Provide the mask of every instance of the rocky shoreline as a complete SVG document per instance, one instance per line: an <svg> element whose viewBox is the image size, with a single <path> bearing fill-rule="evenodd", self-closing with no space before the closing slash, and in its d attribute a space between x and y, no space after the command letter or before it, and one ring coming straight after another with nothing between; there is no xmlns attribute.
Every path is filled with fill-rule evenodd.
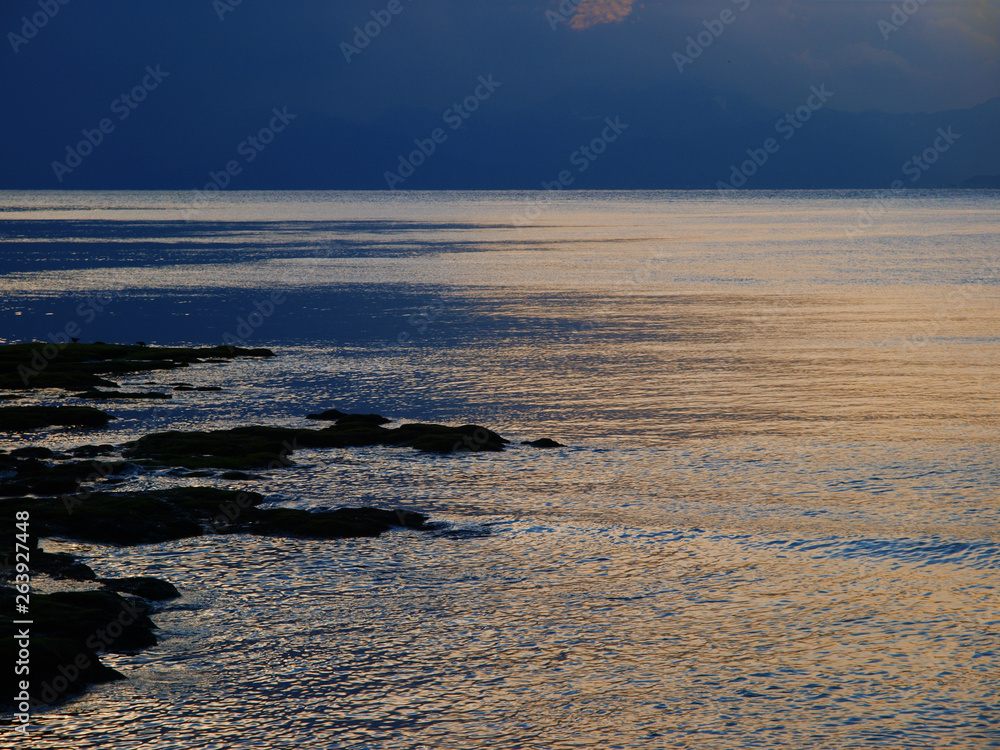
<svg viewBox="0 0 1000 750"><path fill-rule="evenodd" d="M93 684L126 678L100 661L100 653L133 652L156 644L153 603L181 596L170 582L146 577L107 579L70 555L43 552L38 540L46 537L126 547L211 534L245 534L322 539L377 536L395 527L425 529L427 516L410 510L363 507L316 511L260 507L266 498L258 493L209 485L138 491L116 491L114 486L125 473L174 469L217 480L252 480L261 471L279 471L294 466L293 453L303 448L395 447L441 454L463 451L503 451L510 442L488 428L470 424L456 427L418 423L387 427L391 420L376 414L350 414L332 408L306 417L330 425L317 428L253 426L224 430L156 432L121 446L84 444L63 452L37 446L0 451L0 559L0 661L5 665L0 683L6 707L24 704L21 680L30 675L27 696L34 707L62 702ZM0 434L15 438L28 432L56 427L84 432L109 425L115 416L92 406L15 405L28 391L51 400L67 396L105 401L121 399L165 399L199 389L184 383L169 383L170 392L124 392L110 377L147 371L170 371L205 362L223 362L242 357L273 357L271 350L231 347L187 348L98 344L20 344L0 346L0 391L0 402L14 404L0 407ZM33 593L25 582L37 576L80 582L92 589ZM27 602L31 620L30 640L16 621L18 604ZM14 668L28 651L31 671L20 677ZM542 449L561 445L545 438L525 443Z"/></svg>

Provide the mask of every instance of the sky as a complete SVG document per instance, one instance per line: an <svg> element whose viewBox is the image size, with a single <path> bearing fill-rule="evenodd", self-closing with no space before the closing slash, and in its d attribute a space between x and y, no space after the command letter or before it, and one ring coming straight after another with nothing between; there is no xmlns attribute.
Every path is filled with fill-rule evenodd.
<svg viewBox="0 0 1000 750"><path fill-rule="evenodd" d="M55 159L83 131L110 117L121 143L142 137L151 160L150 174L167 175L166 160L182 164L203 149L206 173L219 147L207 145L216 136L228 144L246 119L277 108L369 131L412 120L414 139L423 136L423 113L440 113L478 91L479 75L497 82L487 105L492 117L548 119L554 110L577 110L598 120L612 111L585 111L606 96L654 97L670 103L673 119L684 119L688 102L710 95L764 110L795 110L816 85L836 92L824 108L845 113L929 113L971 108L1000 96L1000 4L995 0L726 0L560 0L177 0L156 3L120 0L5 0L0 11L0 105L6 114L0 127L8 172L1 177L4 187L48 185ZM118 101L144 82L157 86L141 94L144 102ZM88 186L87 180L75 174L50 187ZM118 145L122 159L134 160L137 147ZM152 81L146 68L163 72ZM156 154L158 143L172 155Z"/></svg>

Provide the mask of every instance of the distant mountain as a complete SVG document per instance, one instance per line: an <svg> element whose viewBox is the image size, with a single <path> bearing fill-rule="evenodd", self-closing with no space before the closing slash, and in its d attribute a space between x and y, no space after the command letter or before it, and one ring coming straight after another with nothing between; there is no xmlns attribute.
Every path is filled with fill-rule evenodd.
<svg viewBox="0 0 1000 750"><path fill-rule="evenodd" d="M399 109L367 124L334 119L289 102L287 112L295 117L258 148L246 139L275 123L273 111L198 110L197 121L191 121L192 106L164 91L109 133L59 182L52 164L70 158L66 148L82 141L80 123L50 122L41 128L14 117L0 121L0 143L5 143L0 188L133 189L192 189L215 183L227 189L386 189L391 182L397 189L537 189L565 178L564 185L573 189L713 189L723 182L751 189L806 188L888 188L895 180L909 187L979 186L1000 170L1000 97L968 110L915 114L837 112L836 92L815 111L804 102L821 103L817 95L805 91L798 115L767 109L746 98L694 86L579 91L525 110L505 111L502 87L464 119L454 113Z"/></svg>

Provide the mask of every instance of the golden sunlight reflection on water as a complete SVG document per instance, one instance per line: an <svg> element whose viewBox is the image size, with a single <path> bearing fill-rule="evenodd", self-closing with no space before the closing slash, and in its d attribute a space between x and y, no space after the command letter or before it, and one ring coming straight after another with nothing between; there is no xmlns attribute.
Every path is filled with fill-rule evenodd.
<svg viewBox="0 0 1000 750"><path fill-rule="evenodd" d="M297 452L295 466L244 485L301 508L367 504L421 509L439 525L427 532L395 532L375 540L312 541L213 536L127 550L49 541L45 548L78 552L104 575L159 575L177 584L185 597L157 607L161 645L139 654L107 657L130 681L95 688L83 699L45 712L33 747L241 748L246 747L443 748L980 748L1000 746L997 700L1000 444L996 199L955 195L904 201L856 243L843 238L865 196L758 196L729 203L707 195L560 196L526 227L512 226L525 196L234 196L205 214L238 222L163 268L151 257L187 230L141 225L143 220L182 209L180 197L88 198L102 219L122 211L137 222L126 269L102 258L91 266L22 269L2 277L3 309L41 310L63 296L115 287L123 310L182 342L217 343L147 298L190 302L207 327L211 299L280 287L290 299L253 342L279 350L273 360L190 367L179 380L222 387L222 393L192 393L155 405L113 404L118 421L103 433L39 433L33 441L55 447L130 440L153 429L262 423L313 426L302 417L322 407L378 411L398 420L485 423L515 441L506 453L440 457L384 448ZM230 482L162 472L125 477L125 488ZM518 444L545 435L569 446L544 452ZM351 215L372 223L338 227ZM273 226L242 224L286 216Z"/></svg>

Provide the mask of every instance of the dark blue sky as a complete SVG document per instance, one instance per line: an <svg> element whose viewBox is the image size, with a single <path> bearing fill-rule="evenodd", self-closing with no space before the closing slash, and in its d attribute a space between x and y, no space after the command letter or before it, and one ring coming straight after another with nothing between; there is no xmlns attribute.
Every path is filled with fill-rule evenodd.
<svg viewBox="0 0 1000 750"><path fill-rule="evenodd" d="M386 187L385 173L440 126L444 132L430 166L403 187L535 187L600 132L603 118L628 115L633 145L662 167L639 174L635 155L604 159L593 186L635 187L699 186L765 138L775 118L804 105L813 85L833 91L797 149L819 148L827 130L856 133L863 140L854 175L840 181L856 182L887 131L911 128L905 148L918 148L954 118L899 119L905 113L935 113L972 108L1000 96L999 7L988 0L881 2L865 0L721 0L717 2L601 0L365 0L175 0L157 3L122 0L6 0L0 12L4 163L2 187L200 187L235 162L228 187ZM939 171L941 184L960 179L978 162L987 173L1000 167L988 151L967 153L968 167ZM245 141L271 125L275 108L297 117L266 144ZM721 164L684 165L670 154L691 147L722 155ZM770 172L770 181L807 183L816 165ZM452 133L445 112L463 101L476 107ZM97 144L69 173L52 165L71 163L86 132ZM481 75L500 84L487 91L477 82ZM882 164L873 184L896 168ZM710 140L672 140L696 132ZM837 187L836 169L823 180Z"/></svg>

